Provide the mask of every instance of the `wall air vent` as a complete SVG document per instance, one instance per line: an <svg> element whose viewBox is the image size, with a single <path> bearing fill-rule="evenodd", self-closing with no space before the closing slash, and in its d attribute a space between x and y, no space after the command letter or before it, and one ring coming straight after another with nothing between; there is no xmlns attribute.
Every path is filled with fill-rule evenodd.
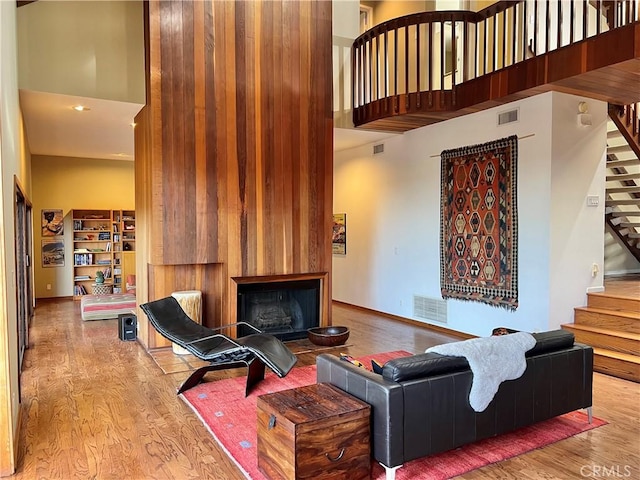
<svg viewBox="0 0 640 480"><path fill-rule="evenodd" d="M498 113L498 125L502 125L519 121L519 108L501 113Z"/></svg>
<svg viewBox="0 0 640 480"><path fill-rule="evenodd" d="M384 144L378 144L373 146L373 154L379 154L384 152Z"/></svg>
<svg viewBox="0 0 640 480"><path fill-rule="evenodd" d="M445 324L447 323L447 301L440 299L414 295L413 298L413 317L433 321Z"/></svg>

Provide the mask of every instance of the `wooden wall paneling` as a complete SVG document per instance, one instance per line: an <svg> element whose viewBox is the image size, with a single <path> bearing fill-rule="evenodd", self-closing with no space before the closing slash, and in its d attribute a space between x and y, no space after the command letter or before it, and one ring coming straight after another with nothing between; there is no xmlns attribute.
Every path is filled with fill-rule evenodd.
<svg viewBox="0 0 640 480"><path fill-rule="evenodd" d="M151 299L157 299L169 296L175 291L196 290L203 292L202 317L203 325L210 327L217 327L230 323L224 316L222 309L223 301L216 287L220 285L220 271L223 267L219 264L202 264L198 265L149 265L148 273L149 279L149 295ZM169 346L170 342L160 336L157 332L153 331L150 340L149 348Z"/></svg>
<svg viewBox="0 0 640 480"><path fill-rule="evenodd" d="M173 283L164 267L198 269L200 265L217 264L214 282L203 282L219 303L218 312L227 324L235 321L236 300L231 278L241 276L287 275L314 272L326 272L323 324L328 324L330 299L332 187L332 131L331 6L329 2L214 2L151 1L148 6L149 127L145 132L151 139L136 186L147 193L140 196L148 216L148 248L139 260L150 271L147 299L160 298Z"/></svg>

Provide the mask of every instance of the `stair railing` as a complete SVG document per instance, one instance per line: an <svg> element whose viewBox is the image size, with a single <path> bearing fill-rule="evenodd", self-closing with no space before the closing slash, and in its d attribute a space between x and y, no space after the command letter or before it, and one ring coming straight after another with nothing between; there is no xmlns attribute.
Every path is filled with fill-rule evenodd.
<svg viewBox="0 0 640 480"><path fill-rule="evenodd" d="M413 100L420 109L420 102L427 101L431 108L445 105L445 101L454 106L456 85L563 47L571 45L614 28L619 28L638 21L639 0L579 0L561 1L531 0L509 1L502 0L478 12L456 11L422 12L390 20L373 27L355 40L352 49L352 104L354 108L354 123L358 125L363 123L366 108L374 102L384 115L406 111Z"/></svg>

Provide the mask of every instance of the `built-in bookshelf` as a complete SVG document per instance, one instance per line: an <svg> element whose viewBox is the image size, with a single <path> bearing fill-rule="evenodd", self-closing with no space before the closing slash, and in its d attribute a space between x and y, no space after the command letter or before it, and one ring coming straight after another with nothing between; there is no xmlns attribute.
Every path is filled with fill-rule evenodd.
<svg viewBox="0 0 640 480"><path fill-rule="evenodd" d="M114 293L123 293L125 278L123 274L123 252L135 251L135 210L120 210L113 212L113 289Z"/></svg>
<svg viewBox="0 0 640 480"><path fill-rule="evenodd" d="M95 282L96 273L99 269L103 273L106 283L113 285L114 294L122 292L122 251L135 250L135 210L84 210L76 209L72 211L73 225L73 265L74 298L79 298L83 295L92 293L92 286Z"/></svg>

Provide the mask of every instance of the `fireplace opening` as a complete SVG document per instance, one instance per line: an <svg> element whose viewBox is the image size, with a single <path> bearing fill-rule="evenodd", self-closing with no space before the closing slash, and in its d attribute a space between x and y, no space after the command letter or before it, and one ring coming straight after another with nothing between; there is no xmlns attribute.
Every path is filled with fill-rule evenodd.
<svg viewBox="0 0 640 480"><path fill-rule="evenodd" d="M238 321L244 321L267 333L271 334L283 341L307 338L307 329L319 326L320 314L319 310L320 300L320 280L304 280L238 284ZM243 336L254 333L248 326L238 326L238 336Z"/></svg>

